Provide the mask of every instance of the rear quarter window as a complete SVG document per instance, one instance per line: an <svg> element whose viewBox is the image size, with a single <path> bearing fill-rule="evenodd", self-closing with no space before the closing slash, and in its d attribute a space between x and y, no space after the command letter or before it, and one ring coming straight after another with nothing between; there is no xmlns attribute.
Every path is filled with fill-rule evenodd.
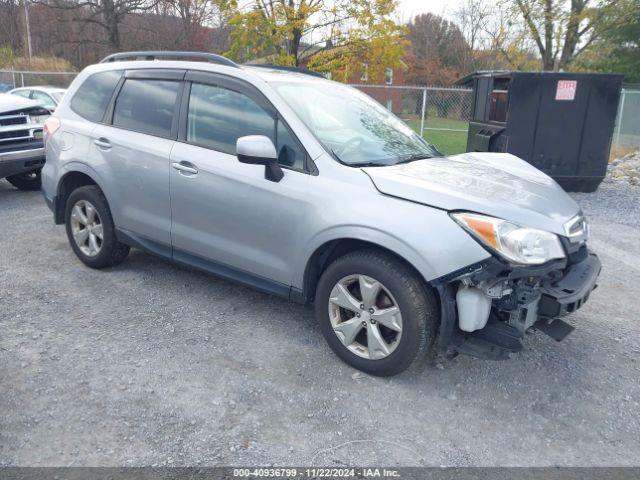
<svg viewBox="0 0 640 480"><path fill-rule="evenodd" d="M114 90L122 75L122 70L115 70L96 73L88 77L79 88L71 100L70 106L73 111L84 118L93 122L101 122Z"/></svg>

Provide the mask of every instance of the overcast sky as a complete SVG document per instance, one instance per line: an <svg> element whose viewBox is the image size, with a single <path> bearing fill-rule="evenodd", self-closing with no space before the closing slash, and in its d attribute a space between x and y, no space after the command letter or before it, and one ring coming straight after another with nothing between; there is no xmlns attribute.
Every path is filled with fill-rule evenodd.
<svg viewBox="0 0 640 480"><path fill-rule="evenodd" d="M430 12L435 14L447 16L451 14L456 10L460 0L399 0L399 9L402 21L407 21L416 15L422 13L426 13Z"/></svg>

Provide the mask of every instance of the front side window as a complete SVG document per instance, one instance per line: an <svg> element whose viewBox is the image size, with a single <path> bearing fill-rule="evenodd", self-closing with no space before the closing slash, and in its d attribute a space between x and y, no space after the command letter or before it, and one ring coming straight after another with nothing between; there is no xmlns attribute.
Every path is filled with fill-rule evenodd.
<svg viewBox="0 0 640 480"><path fill-rule="evenodd" d="M94 74L88 77L75 93L70 103L71 109L79 115L92 122L101 122L114 90L122 75L122 71L116 70L111 70Z"/></svg>
<svg viewBox="0 0 640 480"><path fill-rule="evenodd" d="M299 145L293 137L292 133L282 121L278 121L277 130L277 134L276 149L278 153L278 161L280 165L302 170L304 167L304 162L305 154Z"/></svg>
<svg viewBox="0 0 640 480"><path fill-rule="evenodd" d="M229 89L211 85L193 83L189 103L187 127L187 141L232 155L236 155L236 142L239 137L250 135L265 135L273 140L275 125L273 117L247 96Z"/></svg>
<svg viewBox="0 0 640 480"><path fill-rule="evenodd" d="M117 97L114 108L113 125L122 128L161 137L171 137L172 122L175 115L175 109L180 83L176 81L143 79L126 79Z"/></svg>
<svg viewBox="0 0 640 480"><path fill-rule="evenodd" d="M429 158L441 155L436 148L429 144L413 130L384 107L370 97L356 89L339 83L322 80L291 81L273 81L272 85L284 100L295 112L328 151L340 162L352 166L375 165L390 165L422 158Z"/></svg>
<svg viewBox="0 0 640 480"><path fill-rule="evenodd" d="M238 138L250 135L264 135L271 139L276 147L280 165L301 169L304 165L304 154L286 125L265 110L247 95L218 86L194 83L191 88L188 111L187 128L187 142L232 155L236 155L236 143Z"/></svg>

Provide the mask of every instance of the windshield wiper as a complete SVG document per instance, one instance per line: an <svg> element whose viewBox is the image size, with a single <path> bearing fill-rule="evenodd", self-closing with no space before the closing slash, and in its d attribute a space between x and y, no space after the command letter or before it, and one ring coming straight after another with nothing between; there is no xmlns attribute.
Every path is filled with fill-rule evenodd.
<svg viewBox="0 0 640 480"><path fill-rule="evenodd" d="M387 166L391 165L386 163L372 162L369 161L367 162L346 163L344 164L353 167L378 167Z"/></svg>
<svg viewBox="0 0 640 480"><path fill-rule="evenodd" d="M411 155L403 158L395 163L396 165L398 164L411 163L411 162L421 160L434 158L434 155L424 154L414 154L416 155Z"/></svg>
<svg viewBox="0 0 640 480"><path fill-rule="evenodd" d="M347 166L359 168L360 167L376 167L391 166L399 164L408 163L419 160L434 158L437 155L423 154L417 154L403 157L399 160L395 162L391 163L377 161L373 161L353 162L351 163L342 161L340 158L332 148L331 152L336 159L342 164Z"/></svg>
<svg viewBox="0 0 640 480"><path fill-rule="evenodd" d="M381 163L377 162L367 161L363 162L359 162L349 163L342 160L332 148L331 152L338 162L344 165L351 167L362 167L383 166L387 166L388 164Z"/></svg>

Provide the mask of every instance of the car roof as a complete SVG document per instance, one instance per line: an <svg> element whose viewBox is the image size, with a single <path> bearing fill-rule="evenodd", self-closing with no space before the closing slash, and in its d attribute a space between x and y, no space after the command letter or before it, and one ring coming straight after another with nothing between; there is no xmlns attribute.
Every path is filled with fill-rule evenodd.
<svg viewBox="0 0 640 480"><path fill-rule="evenodd" d="M49 93L50 92L62 92L66 91L66 89L61 87L45 86L25 86L23 87L19 87L11 90L13 91L28 90L38 90Z"/></svg>
<svg viewBox="0 0 640 480"><path fill-rule="evenodd" d="M154 69L159 68L210 71L247 79L259 77L262 81L291 80L307 80L314 77L318 80L327 80L322 74L302 67L278 65L260 62L237 64L232 60L221 55L209 52L187 51L151 50L147 51L129 51L113 53L104 58L97 64L87 67L81 76L83 78L95 72L121 69Z"/></svg>
<svg viewBox="0 0 640 480"><path fill-rule="evenodd" d="M300 71L283 70L276 67L272 68L266 66L244 65L231 66L199 61L177 60L170 60L123 60L94 64L85 69L89 74L101 71L125 69L143 70L148 69L176 69L206 71L214 73L221 73L241 78L248 76L255 78L257 77L266 82L284 81L331 82L318 74L314 75Z"/></svg>
<svg viewBox="0 0 640 480"><path fill-rule="evenodd" d="M57 110L60 115L65 115L70 109L70 103L73 96L89 77L103 72L141 70L181 70L189 72L204 72L213 74L229 76L251 84L261 90L288 122L292 122L298 125L300 129L308 134L309 140L309 154L313 156L324 154L324 149L281 96L271 87L270 82L281 81L314 82L323 82L336 83L329 80L297 72L284 71L270 68L258 67L245 65L225 64L197 61L173 60L117 60L89 65L77 75Z"/></svg>
<svg viewBox="0 0 640 480"><path fill-rule="evenodd" d="M271 68L267 66L262 67L248 65L240 68L248 70L257 75L267 82L287 81L310 82L326 82L330 80L315 74L306 73L303 71L295 71L283 70L276 68Z"/></svg>

